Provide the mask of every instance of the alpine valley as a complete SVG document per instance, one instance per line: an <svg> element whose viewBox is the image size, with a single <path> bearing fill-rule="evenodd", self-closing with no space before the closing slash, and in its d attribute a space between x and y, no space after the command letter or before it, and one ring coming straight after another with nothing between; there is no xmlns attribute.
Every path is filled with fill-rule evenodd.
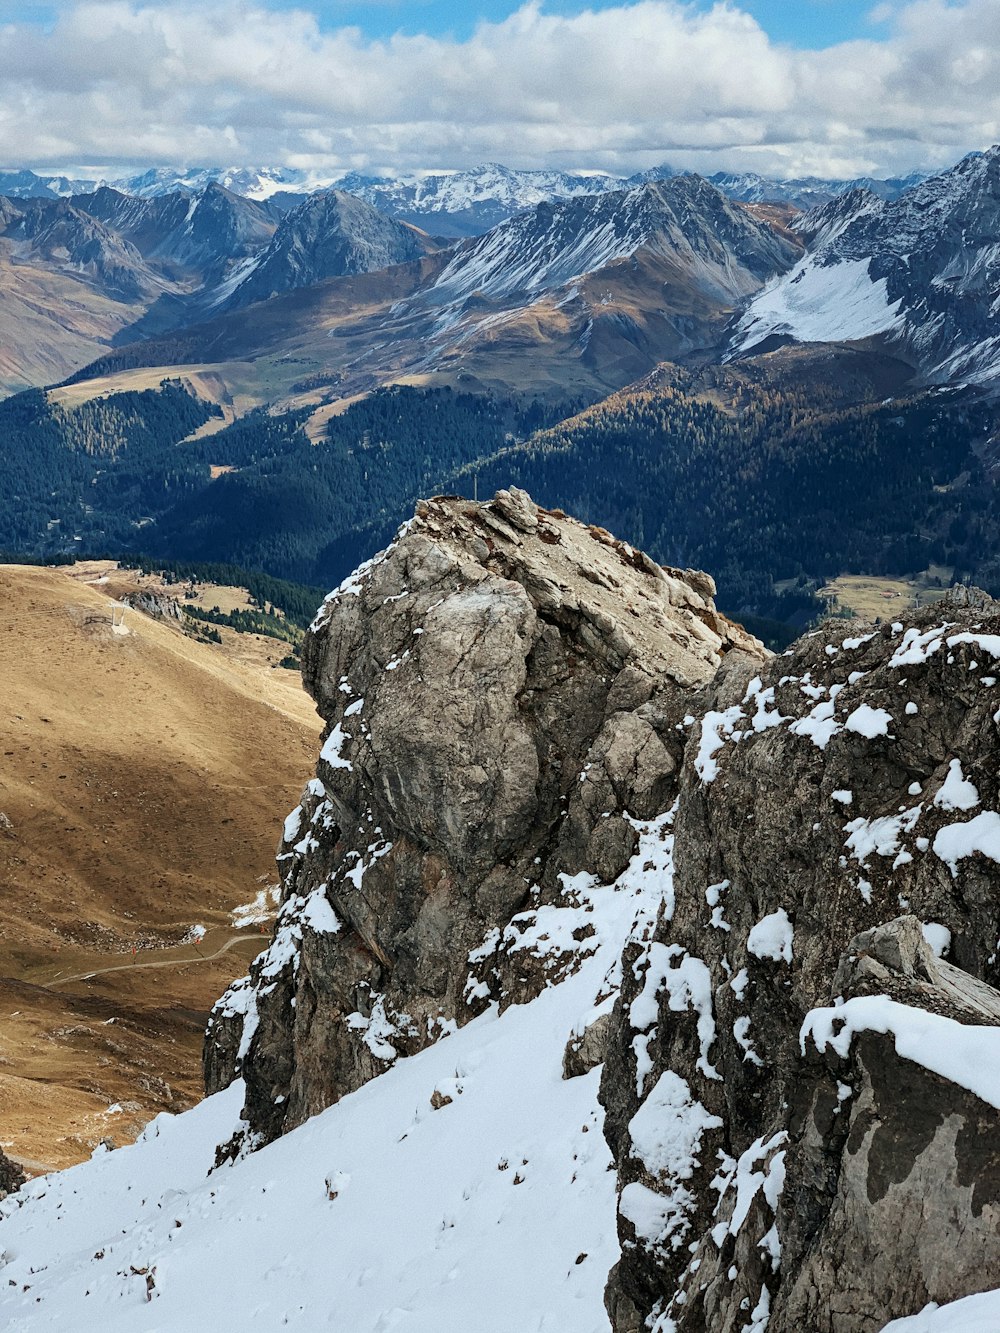
<svg viewBox="0 0 1000 1333"><path fill-rule="evenodd" d="M329 189L289 172L153 172L79 193L71 182L10 174L19 195L2 201L2 368L10 396L0 407L8 461L0 487L0 549L38 557L127 553L233 563L313 585L331 584L384 543L420 495L518 484L649 549L656 559L712 570L723 607L779 642L839 595L850 610L855 589L830 582L870 576L913 600L955 578L1000 591L1000 519L992 478L1000 278L995 239L1000 221L1000 149L990 149L935 177L881 182L776 182L734 175L708 180L663 168L629 180L489 168L396 181L345 178Z"/></svg>
<svg viewBox="0 0 1000 1333"><path fill-rule="evenodd" d="M0 1032L0 1325L13 1330L427 1333L983 1333L1000 1324L1000 145L933 176L836 181L653 170L632 177L504 169L322 179L292 168L154 169L104 181L0 172L0 648L5 688L0 800L4 1024Z"/></svg>

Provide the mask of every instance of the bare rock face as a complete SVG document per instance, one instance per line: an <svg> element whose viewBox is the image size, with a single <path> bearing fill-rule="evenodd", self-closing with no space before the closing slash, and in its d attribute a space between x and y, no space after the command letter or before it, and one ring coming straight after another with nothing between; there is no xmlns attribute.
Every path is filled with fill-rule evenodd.
<svg viewBox="0 0 1000 1333"><path fill-rule="evenodd" d="M25 1182L26 1177L20 1166L0 1151L0 1200L19 1189Z"/></svg>
<svg viewBox="0 0 1000 1333"><path fill-rule="evenodd" d="M244 1075L251 1143L269 1141L496 1001L527 1000L573 963L556 947L544 947L544 908L573 897L572 877L584 870L610 883L629 862L638 843L635 822L660 816L675 798L689 702L732 650L760 669L768 656L756 640L715 612L708 576L663 568L608 533L536 507L525 493L512 489L484 505L447 497L423 503L389 548L328 597L305 643L304 680L327 724L316 776L287 822L279 854L284 900L272 946L216 1006L206 1039L206 1082L209 1093ZM578 1060L592 1060L593 1038Z"/></svg>
<svg viewBox="0 0 1000 1333"><path fill-rule="evenodd" d="M995 1286L1000 1256L1000 1085L968 1078L948 1053L974 1050L975 1030L1000 1025L1000 604L965 594L915 614L913 621L849 631L830 623L766 665L730 658L710 688L684 757L675 822L675 905L665 903L651 939L630 944L623 961L623 989L612 1020L602 1085L607 1134L619 1168L622 1258L608 1281L607 1302L615 1333L746 1333L875 1333L893 1318Z"/></svg>

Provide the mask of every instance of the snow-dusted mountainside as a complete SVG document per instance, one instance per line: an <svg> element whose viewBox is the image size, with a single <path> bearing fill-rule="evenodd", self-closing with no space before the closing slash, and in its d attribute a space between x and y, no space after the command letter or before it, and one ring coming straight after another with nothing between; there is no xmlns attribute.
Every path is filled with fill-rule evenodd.
<svg viewBox="0 0 1000 1333"><path fill-rule="evenodd" d="M915 364L929 381L988 381L997 378L1000 329L1000 146L986 153L969 155L951 170L917 184L893 201L884 201L865 188L856 189L797 220L794 227L807 243L807 256L753 300L739 323L734 346L748 352L776 334L804 342L860 339L879 334Z"/></svg>
<svg viewBox="0 0 1000 1333"><path fill-rule="evenodd" d="M199 168L195 169L164 167L150 169L142 173L106 182L121 192L143 198L153 198L173 194L197 194L213 183L233 193L260 202L279 192L309 192L330 187L335 177L319 178L291 167L260 167Z"/></svg>
<svg viewBox="0 0 1000 1333"><path fill-rule="evenodd" d="M177 192L144 198L128 195L104 186L92 194L75 196L74 204L125 237L151 261L177 266L181 271L204 270L206 283L218 282L230 267L266 248L277 224L261 206L213 182L190 196Z"/></svg>
<svg viewBox="0 0 1000 1333"><path fill-rule="evenodd" d="M123 234L69 199L45 199L32 197L18 200L0 199L0 234L7 247L7 254L16 262L46 266L86 282L114 300L132 302L153 298L167 287L164 277L148 264L140 249Z"/></svg>
<svg viewBox="0 0 1000 1333"><path fill-rule="evenodd" d="M510 219L482 237L461 244L427 296L437 303L454 303L475 295L496 299L535 294L566 285L582 275L598 271L641 250L659 258L668 258L689 273L693 284L720 298L733 301L756 289L767 277L788 267L794 255L792 246L737 208L699 176L678 176L629 190L544 205Z"/></svg>
<svg viewBox="0 0 1000 1333"><path fill-rule="evenodd" d="M847 181L808 177L779 180L752 173L714 173L706 178L729 197L743 202L758 203L788 203L801 210L819 207L858 188L866 188L882 199L893 199L926 178L926 174L915 172L900 178L879 179L867 177Z"/></svg>
<svg viewBox="0 0 1000 1333"><path fill-rule="evenodd" d="M435 248L428 237L414 228L390 218L362 200L337 189L309 197L283 216L268 246L243 271L228 300L230 306L243 306L294 288L304 287L329 278L362 274L413 261Z"/></svg>
<svg viewBox="0 0 1000 1333"><path fill-rule="evenodd" d="M92 188L86 181L70 179L64 176L41 176L27 169L0 170L0 195L10 198L56 198L65 197Z"/></svg>

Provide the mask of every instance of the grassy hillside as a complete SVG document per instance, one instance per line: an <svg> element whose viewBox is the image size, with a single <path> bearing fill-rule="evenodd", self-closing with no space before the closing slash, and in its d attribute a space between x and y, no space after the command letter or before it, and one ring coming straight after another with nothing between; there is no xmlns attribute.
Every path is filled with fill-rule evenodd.
<svg viewBox="0 0 1000 1333"><path fill-rule="evenodd" d="M4 756L0 774L0 875L6 905L0 927L0 994L6 1007L0 1042L0 1103L8 1152L45 1165L65 1165L86 1156L106 1134L120 1142L159 1109L178 1110L200 1096L199 1051L207 1008L260 948L259 926L234 927L232 911L253 901L275 877L273 855L282 819L313 770L320 723L294 672L273 670L263 643L233 634L223 646L199 644L170 624L127 610L123 632L114 632L109 591L122 592L113 570L0 567L0 673L4 682ZM188 933L198 924L207 930L199 944Z"/></svg>

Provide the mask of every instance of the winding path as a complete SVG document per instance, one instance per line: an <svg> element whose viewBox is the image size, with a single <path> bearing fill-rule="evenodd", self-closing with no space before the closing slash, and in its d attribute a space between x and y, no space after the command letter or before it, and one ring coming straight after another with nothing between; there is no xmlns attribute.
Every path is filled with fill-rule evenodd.
<svg viewBox="0 0 1000 1333"><path fill-rule="evenodd" d="M260 942L263 948L265 943L264 937L245 934L232 935L216 952L209 954L198 954L194 957L179 959L175 957L157 959L144 962L132 961L105 967L91 969L83 973L57 978L42 984L46 989L51 989L78 981L89 980L95 977L119 971L127 971L185 966L202 962L210 962L217 959L241 942ZM191 948L191 945L177 947Z"/></svg>

